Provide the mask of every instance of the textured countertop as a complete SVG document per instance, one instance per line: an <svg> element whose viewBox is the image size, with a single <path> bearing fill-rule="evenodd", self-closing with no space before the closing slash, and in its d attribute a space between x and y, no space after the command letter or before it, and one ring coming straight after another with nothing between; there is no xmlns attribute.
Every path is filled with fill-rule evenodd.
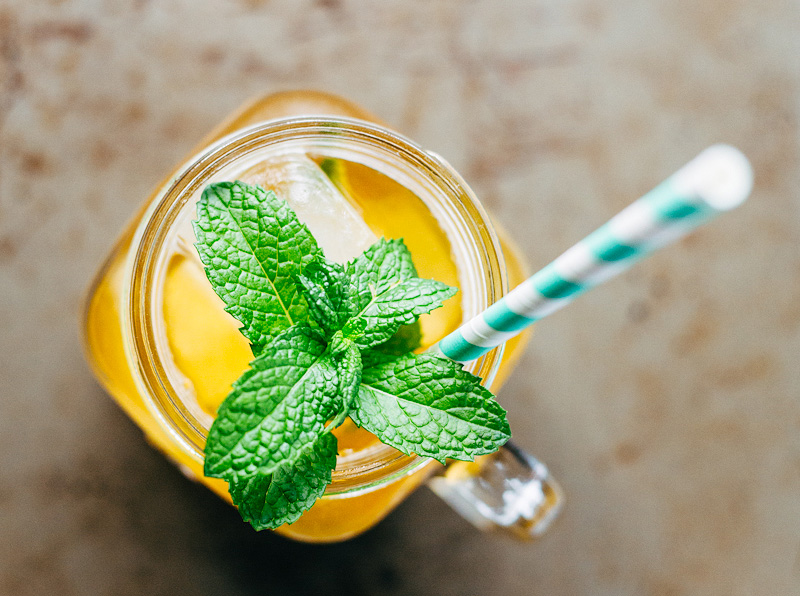
<svg viewBox="0 0 800 596"><path fill-rule="evenodd" d="M800 17L797 0L493 1L195 0L1 0L0 5L0 376L0 595L248 594L455 595L693 595L800 594ZM567 508L550 534L537 543L519 544L479 533L422 488L376 529L346 544L313 547L250 531L231 508L175 471L96 384L82 358L78 324L83 291L123 224L160 179L212 126L255 94L291 88L318 88L347 96L453 163L536 265L544 264L714 141L737 144L753 161L757 182L751 202L540 324L522 363L502 393L517 442L546 461L569 494Z"/></svg>

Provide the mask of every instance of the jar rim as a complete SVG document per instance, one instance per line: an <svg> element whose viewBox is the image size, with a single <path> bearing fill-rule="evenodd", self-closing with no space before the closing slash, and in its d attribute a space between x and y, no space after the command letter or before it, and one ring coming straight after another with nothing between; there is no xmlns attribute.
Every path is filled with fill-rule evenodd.
<svg viewBox="0 0 800 596"><path fill-rule="evenodd" d="M258 150L288 142L330 142L355 144L365 149L390 154L415 173L420 173L442 193L448 217L456 218L465 230L469 256L466 266L478 268L483 278L483 295L476 299L471 312L462 313L467 320L500 298L506 290L506 275L501 246L488 217L472 191L448 163L398 133L366 121L343 117L313 117L282 118L252 125L219 139L185 162L170 181L158 190L135 232L126 270L127 284L122 303L128 315L122 317L128 361L135 363L134 378L150 410L164 428L189 456L202 463L206 428L184 405L166 373L167 366L160 352L153 298L160 276L159 258L164 252L168 235L179 216L216 171ZM412 473L432 460L413 455L407 456L387 447L381 453L364 461L355 460L336 469L327 494L347 493L383 484L400 475ZM502 358L502 345L466 368L483 379L485 385L490 386Z"/></svg>

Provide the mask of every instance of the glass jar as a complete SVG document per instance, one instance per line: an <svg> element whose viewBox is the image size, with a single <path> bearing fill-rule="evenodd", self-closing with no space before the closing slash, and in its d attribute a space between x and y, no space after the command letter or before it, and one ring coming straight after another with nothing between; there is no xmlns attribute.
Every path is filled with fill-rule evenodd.
<svg viewBox="0 0 800 596"><path fill-rule="evenodd" d="M87 301L84 331L87 357L101 383L145 433L148 439L186 473L230 501L225 482L202 476L204 438L214 417L199 406L177 364L185 354L175 354L165 317L165 286L170 258L187 227L202 189L211 182L236 178L250 166L287 154L313 154L366 166L401 185L424 206L443 231L456 265L461 297L456 317L444 331L451 330L501 297L510 283L517 284L525 277L524 265L511 243L499 240L487 215L466 184L446 162L376 122L374 118L348 102L323 93L296 92L270 96L247 105L210 134L199 151L166 179L130 224L96 277ZM512 446L471 463L457 462L445 468L431 459L403 455L381 443L340 456L332 480L324 496L294 524L283 526L276 531L300 541L325 542L347 539L373 526L424 481L475 525L487 529L504 529L522 538L538 535L549 525L561 506L560 492L542 464ZM496 392L512 367L525 340L523 335L466 366ZM417 250L410 246L415 259L426 250L423 236ZM203 340L213 341L215 331L203 328ZM408 233L419 233L419 226L408 221ZM210 362L207 374L213 377L216 358ZM405 223L393 217L394 228Z"/></svg>

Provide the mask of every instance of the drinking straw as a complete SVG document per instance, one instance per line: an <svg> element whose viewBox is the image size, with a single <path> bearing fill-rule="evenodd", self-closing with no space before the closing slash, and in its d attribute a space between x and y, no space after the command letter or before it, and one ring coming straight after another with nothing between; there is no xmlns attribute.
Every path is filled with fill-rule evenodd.
<svg viewBox="0 0 800 596"><path fill-rule="evenodd" d="M746 200L752 188L752 169L746 157L733 146L719 144L710 147L654 189L636 201L484 311L441 340L434 348L452 360L466 362L476 359L519 333L526 327L565 306L581 294L629 268L632 264L681 237L720 213L734 208Z"/></svg>

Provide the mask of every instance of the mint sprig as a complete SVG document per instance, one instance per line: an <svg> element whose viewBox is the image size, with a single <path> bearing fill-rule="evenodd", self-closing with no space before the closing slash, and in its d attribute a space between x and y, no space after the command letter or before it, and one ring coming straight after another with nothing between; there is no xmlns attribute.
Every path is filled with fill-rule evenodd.
<svg viewBox="0 0 800 596"><path fill-rule="evenodd" d="M401 240L380 240L346 265L328 262L311 234L285 202L269 191L237 181L213 184L205 189L198 203L195 225L198 252L216 293L225 301L227 311L242 323L241 331L250 342L256 357L224 401L209 432L205 452L205 475L225 479L243 518L259 530L295 522L324 492L336 463L337 440L330 432L348 417L399 451L435 458L469 460L495 450L511 437L504 411L476 377L449 360L429 354L413 354L421 342L418 317L437 308L457 290L437 281L418 278L409 250Z"/></svg>
<svg viewBox="0 0 800 596"><path fill-rule="evenodd" d="M244 520L249 522L256 530L273 529L285 523L294 523L324 492L326 487L331 481L332 471L336 464L337 448L337 440L332 434L326 433L304 450L293 464L283 466L270 475L255 474L229 484L230 493Z"/></svg>
<svg viewBox="0 0 800 596"><path fill-rule="evenodd" d="M312 319L331 337L335 332L341 329L352 314L352 305L349 294L348 276L344 266L337 263L328 262L324 257L319 256L307 264L296 278L300 285L299 289L306 299Z"/></svg>
<svg viewBox="0 0 800 596"><path fill-rule="evenodd" d="M413 323L420 315L425 314L441 306L443 301L453 296L458 290L437 281L418 278L410 253L402 240L389 240L381 239L347 265L347 274L351 283L349 297L355 312L343 327L344 335L352 340L362 349L374 346L389 340L402 325Z"/></svg>
<svg viewBox="0 0 800 596"><path fill-rule="evenodd" d="M292 275L322 252L307 227L301 223L285 201L257 186L251 186L238 181L216 183L206 187L197 206L197 219L194 223L197 249L213 288L226 304L225 310L242 323L241 333L250 341L255 355L281 332L295 323L308 320L308 305L298 290Z"/></svg>
<svg viewBox="0 0 800 596"><path fill-rule="evenodd" d="M342 409L342 399L339 392L339 374L331 351L318 330L305 323L297 323L279 335L251 364L251 368L233 384L233 390L224 401L208 434L205 452L205 475L236 482L257 474L268 475L285 463L293 463L304 449L319 438L326 429L326 422Z"/></svg>
<svg viewBox="0 0 800 596"><path fill-rule="evenodd" d="M503 410L489 391L481 385L479 378L464 370L457 363L429 354L407 354L402 356L372 363L363 371L359 396L349 414L355 423L376 435L381 441L407 454L413 453L433 458L443 463L447 458L463 459L466 454L469 459L493 452L510 437L510 430Z"/></svg>

